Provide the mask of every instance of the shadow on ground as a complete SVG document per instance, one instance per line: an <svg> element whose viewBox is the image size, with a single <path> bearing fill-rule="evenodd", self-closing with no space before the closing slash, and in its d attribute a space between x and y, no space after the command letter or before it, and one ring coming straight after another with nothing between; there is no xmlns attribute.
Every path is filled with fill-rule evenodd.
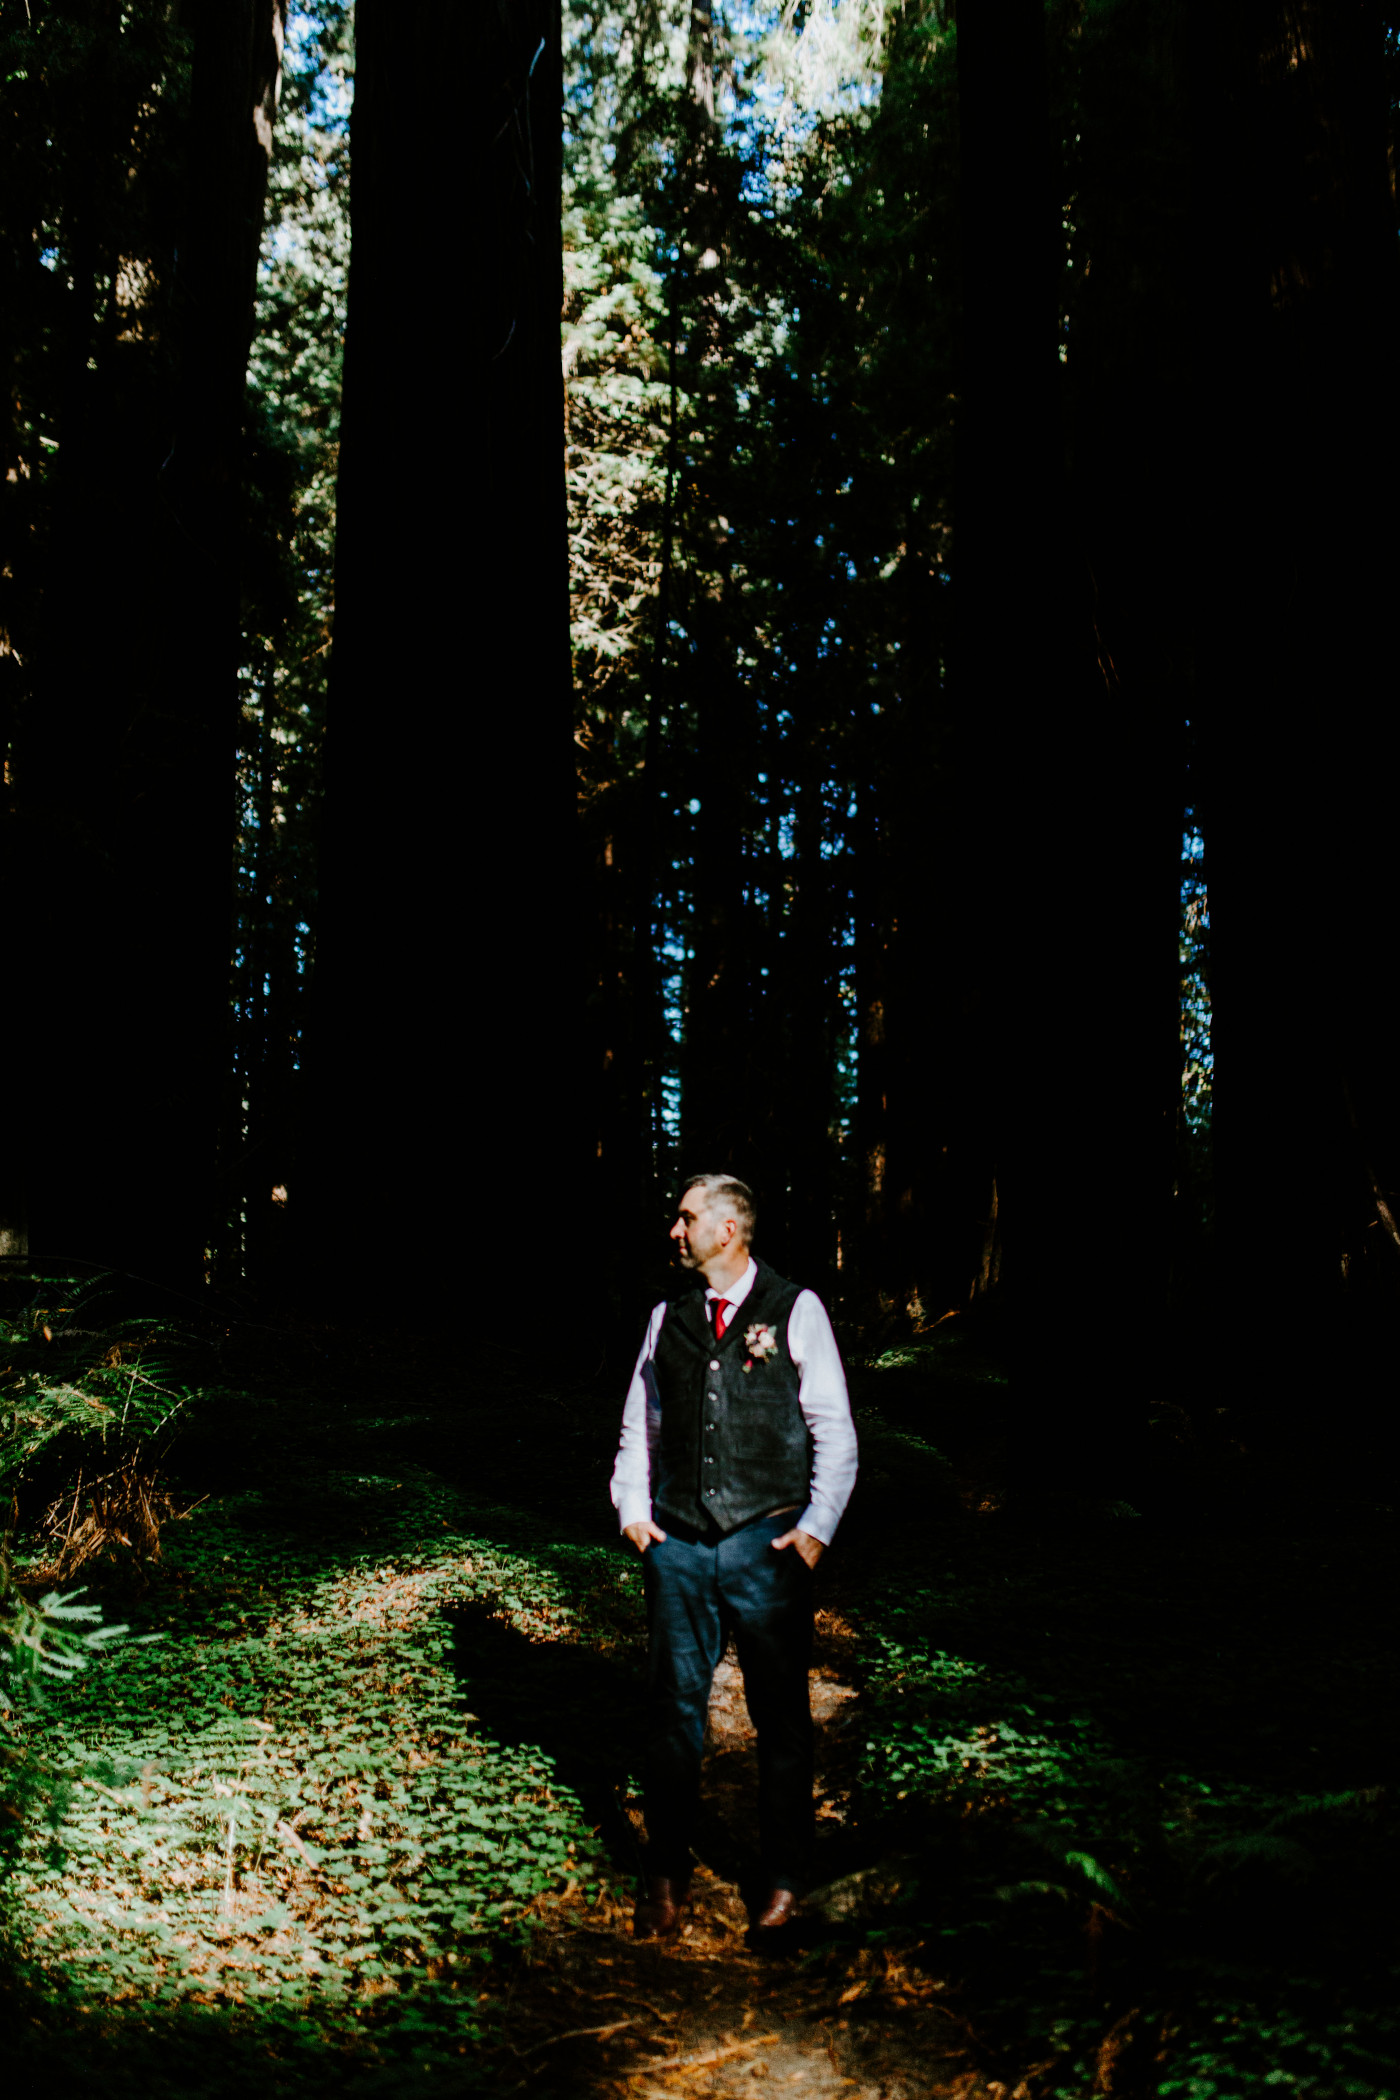
<svg viewBox="0 0 1400 2100"><path fill-rule="evenodd" d="M641 1864L637 1836L626 1807L629 1777L638 1770L645 1684L641 1670L632 1660L604 1654L569 1640L539 1642L526 1636L484 1602L469 1600L447 1607L444 1614L452 1630L451 1661L469 1709L490 1736L502 1744L538 1746L550 1758L560 1781L577 1793L589 1822L595 1826L615 1867L634 1874Z"/></svg>
<svg viewBox="0 0 1400 2100"><path fill-rule="evenodd" d="M617 1871L633 1878L644 1869L644 1849L636 1791L645 1714L645 1679L640 1657L603 1653L570 1641L540 1642L520 1632L486 1603L472 1600L449 1607L445 1614L453 1633L452 1660L467 1705L491 1736L503 1743L536 1745L548 1755L561 1782L575 1791ZM747 1904L763 1893L758 1884L756 1749L739 1673L731 1653L720 1663L711 1700L697 1857L716 1881L736 1888ZM837 1660L819 1656L813 1675L813 1709L818 1741L818 1820L813 1882L823 1886L874 1866L879 1845L850 1822L850 1805L859 1753L853 1723L854 1690L841 1679Z"/></svg>

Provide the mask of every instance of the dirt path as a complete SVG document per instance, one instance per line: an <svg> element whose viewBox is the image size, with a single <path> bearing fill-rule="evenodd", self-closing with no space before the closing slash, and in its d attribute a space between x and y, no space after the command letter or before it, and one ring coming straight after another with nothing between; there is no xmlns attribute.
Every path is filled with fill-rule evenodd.
<svg viewBox="0 0 1400 2100"><path fill-rule="evenodd" d="M918 1966L919 1948L893 1952L866 1944L857 1924L819 1948L799 1927L789 1947L774 1955L753 1950L744 1893L749 1836L756 1824L757 1764L740 1674L731 1652L720 1665L712 1692L705 1761L703 1822L690 1918L675 1943L639 1943L632 1937L630 1904L619 1899L601 1916L559 1906L497 2005L509 2039L495 2055L504 2090L544 2095L579 2094L734 2096L776 2091L859 2100L923 2100L932 2095L1003 2098L1007 2089L979 2077L967 2023L944 1997L941 1982ZM851 1785L860 1749L858 1695L841 1673L844 1628L830 1621L820 1632L812 1689L817 1734L817 1814L826 1866L840 1866ZM842 1878L814 1899L829 1915L858 1905L859 1876Z"/></svg>

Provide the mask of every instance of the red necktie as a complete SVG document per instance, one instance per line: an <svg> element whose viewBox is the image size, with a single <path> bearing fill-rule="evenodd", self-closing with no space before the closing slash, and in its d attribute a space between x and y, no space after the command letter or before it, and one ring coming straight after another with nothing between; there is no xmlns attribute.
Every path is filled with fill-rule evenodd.
<svg viewBox="0 0 1400 2100"><path fill-rule="evenodd" d="M715 1335L717 1340L721 1339L727 1324L727 1317L730 1309L728 1300L720 1298L715 1301L714 1313Z"/></svg>

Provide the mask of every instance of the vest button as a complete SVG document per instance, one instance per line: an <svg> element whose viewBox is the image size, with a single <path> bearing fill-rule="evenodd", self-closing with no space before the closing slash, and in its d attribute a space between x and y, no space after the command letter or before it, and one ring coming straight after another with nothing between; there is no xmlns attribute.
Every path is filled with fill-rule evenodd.
<svg viewBox="0 0 1400 2100"><path fill-rule="evenodd" d="M718 1360L711 1360L709 1364L709 1369L712 1371L716 1371L720 1368Z"/></svg>

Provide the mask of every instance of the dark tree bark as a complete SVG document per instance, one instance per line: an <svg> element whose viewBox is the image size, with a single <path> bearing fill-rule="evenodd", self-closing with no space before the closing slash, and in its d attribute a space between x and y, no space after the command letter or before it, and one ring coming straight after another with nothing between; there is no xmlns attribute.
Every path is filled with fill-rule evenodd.
<svg viewBox="0 0 1400 2100"><path fill-rule="evenodd" d="M240 995L241 1020L231 1066L233 1096L224 1119L225 1132L243 1131L236 1175L229 1175L236 1188L244 1275L265 1286L274 1280L270 1243L272 1189L278 1181L274 1147L282 1125L277 1113L281 1057L275 1017L282 1003L273 988L282 975L278 939L280 917L274 899L275 834L274 777L276 744L273 735L275 683L270 663L265 673L256 720L253 793L255 827L249 895L241 900L247 928Z"/></svg>
<svg viewBox="0 0 1400 2100"><path fill-rule="evenodd" d="M70 411L71 452L60 481L48 645L17 755L27 916L47 983L47 1011L25 1082L33 1140L26 1160L32 1252L109 1263L188 1285L200 1276L213 1221L217 1124L227 1039L244 385L285 12L284 0L206 3L193 10L193 61L182 196L169 198L169 221L178 226L158 342L107 340ZM112 135L97 158L107 183L121 179ZM92 251L91 268L112 278L120 258Z"/></svg>
<svg viewBox="0 0 1400 2100"><path fill-rule="evenodd" d="M702 467L686 518L684 542L688 561L687 651L679 674L695 736L694 790L700 801L694 851L694 954L687 974L682 1089L682 1171L726 1171L761 1180L763 1102L756 1088L752 924L744 897L757 740L752 693L740 674L731 626L728 529ZM717 388L725 361L723 291L724 207L718 164L713 18L709 0L695 0L690 10L687 64L689 95L684 133L685 210L682 249L687 384L711 443L716 442Z"/></svg>
<svg viewBox="0 0 1400 2100"><path fill-rule="evenodd" d="M872 781L858 782L852 838L851 890L855 940L857 1085L851 1135L853 1157L848 1212L851 1221L842 1244L844 1298L855 1284L857 1302L848 1309L865 1323L879 1316L876 1279L883 1279L889 1270L886 1254L890 1071L888 1030L890 921L892 909L887 891L888 860L881 850L877 791Z"/></svg>
<svg viewBox="0 0 1400 2100"><path fill-rule="evenodd" d="M563 299L560 230L561 72L558 6L551 0L504 0L486 16L486 188L473 188L458 129L425 113L420 58L445 80L481 79L482 21L447 0L365 0L357 13L350 292L339 487L335 641L328 713L324 856L310 1072L314 1100L303 1216L321 1272L362 1313L447 1319L464 1314L466 1281L490 1272L493 1324L511 1321L547 1293L556 1305L588 1237L577 1041L583 987L574 919L583 871L576 862L559 318ZM465 341L478 350L472 380L459 363Z"/></svg>
<svg viewBox="0 0 1400 2100"><path fill-rule="evenodd" d="M1381 1236L1347 1110L1350 1099L1385 1188L1400 1180L1394 1058L1399 997L1391 964L1391 805L1400 738L1385 676L1396 551L1394 363L1398 306L1394 215L1385 163L1384 25L1376 9L1317 0L1296 8L1262 1L1233 15L1195 80L1202 278L1195 409L1205 545L1195 643L1211 882L1221 1380L1264 1435L1292 1436L1338 1379L1345 1253Z"/></svg>
<svg viewBox="0 0 1400 2100"><path fill-rule="evenodd" d="M775 1153L783 1168L786 1199L785 1257L789 1274L830 1298L834 1279L836 1190L833 1133L835 1110L834 1032L836 1023L838 954L834 942L833 862L822 853L827 831L824 794L829 744L820 727L824 713L819 672L813 662L800 701L809 718L794 735L796 783L792 857L776 874L792 886L782 970L770 996L781 1001L786 1084L775 1090Z"/></svg>
<svg viewBox="0 0 1400 2100"><path fill-rule="evenodd" d="M986 1167L998 1184L1016 1384L1026 1435L1049 1411L1037 1334L1066 1282L1063 1235L1083 1261L1079 1216L1064 1215L1073 1169L1055 1140L1067 1125L1072 1077L1053 936L1070 908L1063 876L1056 878L1073 809L1068 751L1057 733L1077 709L1065 574L1058 558L1062 469L1056 363L1055 211L1049 158L1044 15L1038 0L993 9L983 2L959 9L958 44L962 228L964 416L958 439L954 564L959 628L956 654L972 859L962 907L980 929L977 977L967 995L985 1014L987 1067L980 1076Z"/></svg>
<svg viewBox="0 0 1400 2100"><path fill-rule="evenodd" d="M669 1163L663 1088L672 1054L663 1001L661 958L658 943L658 891L664 855L663 758L667 727L679 713L679 685L674 673L671 626L676 599L675 581L679 490L679 300L686 259L682 242L671 264L667 345L668 409L664 498L659 551L659 578L647 708L643 770L633 832L632 901L632 954L628 1077L632 1082L620 1093L621 1119L635 1126L627 1136L618 1133L631 1164L633 1195L648 1191Z"/></svg>
<svg viewBox="0 0 1400 2100"><path fill-rule="evenodd" d="M1063 142L1076 243L1092 260L1087 276L1066 291L1070 517L1088 585L1089 671L1087 797L1071 807L1060 850L1076 894L1068 971L1084 1014L1074 1116L1093 1135L1083 1295L1098 1353L1133 1373L1109 1373L1103 1407L1139 1431L1152 1400L1175 1375L1163 1342L1171 1261L1175 1131L1181 1092L1179 991L1180 841L1186 795L1185 738L1191 708L1189 623L1182 618L1182 554L1194 527L1191 487L1181 471L1189 440L1189 411L1178 317L1193 299L1188 150L1184 124L1187 22L1176 0L1139 10L1085 59L1077 37L1061 38L1056 56L1067 75L1059 104L1084 139Z"/></svg>
<svg viewBox="0 0 1400 2100"><path fill-rule="evenodd" d="M749 1180L756 1176L755 1139L768 1081L754 1071L756 1019L752 990L752 930L745 898L751 777L756 768L752 697L739 676L719 583L710 598L702 584L693 593L686 675L696 738L694 785L700 804L695 826L694 953L688 968L682 1094L682 1171L729 1171Z"/></svg>
<svg viewBox="0 0 1400 2100"><path fill-rule="evenodd" d="M1174 960L1152 937L1176 858L1153 797L1161 729L1152 682L1125 696L1095 636L1090 575L1069 518L1057 347L1062 216L1049 151L1044 14L1038 0L1012 7L964 6L959 14L965 412L958 465L957 582L962 627L959 672L982 852L979 919L987 930L980 985L992 1044L986 1101L1019 1415L1018 1448L1028 1479L1043 1485L1051 1468L1090 1490L1121 1479L1128 1414L1154 1354L1113 1242L1165 1212L1170 1190L1170 1120L1160 1094L1162 1043L1169 1043ZM1069 1324L1092 1339L1065 1376L1064 1339ZM1145 944L1158 961L1128 962Z"/></svg>

